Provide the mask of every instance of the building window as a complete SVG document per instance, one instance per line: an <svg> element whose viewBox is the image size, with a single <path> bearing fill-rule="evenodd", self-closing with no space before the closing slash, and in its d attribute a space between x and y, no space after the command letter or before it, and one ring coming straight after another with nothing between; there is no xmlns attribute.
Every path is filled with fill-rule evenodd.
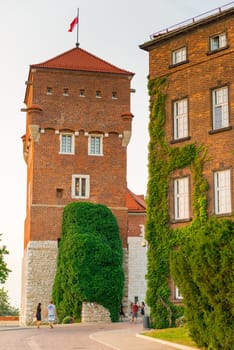
<svg viewBox="0 0 234 350"><path fill-rule="evenodd" d="M213 119L213 129L215 130L229 126L229 121L228 100L228 87L226 86L221 88L215 89L212 92L212 99Z"/></svg>
<svg viewBox="0 0 234 350"><path fill-rule="evenodd" d="M96 92L96 98L101 98L102 97L101 92L102 91L98 90Z"/></svg>
<svg viewBox="0 0 234 350"><path fill-rule="evenodd" d="M210 51L214 51L219 49L224 48L227 46L227 40L226 33L222 33L218 35L216 35L210 38Z"/></svg>
<svg viewBox="0 0 234 350"><path fill-rule="evenodd" d="M174 208L175 214L174 212L175 218L176 220L187 219L189 218L189 182L188 177L182 177L184 178L179 178L174 180Z"/></svg>
<svg viewBox="0 0 234 350"><path fill-rule="evenodd" d="M84 89L80 89L80 97L85 97L85 90Z"/></svg>
<svg viewBox="0 0 234 350"><path fill-rule="evenodd" d="M178 287L176 285L175 290L175 299L181 299L179 300L183 299L183 297Z"/></svg>
<svg viewBox="0 0 234 350"><path fill-rule="evenodd" d="M72 134L63 133L61 134L60 135L60 153L65 154L74 154L74 135Z"/></svg>
<svg viewBox="0 0 234 350"><path fill-rule="evenodd" d="M179 63L184 62L187 60L187 52L186 47L182 47L184 48L181 48L172 52L172 64L174 65Z"/></svg>
<svg viewBox="0 0 234 350"><path fill-rule="evenodd" d="M231 173L229 169L228 170L224 170L215 172L214 175L214 184L215 204L215 214L222 214L231 213Z"/></svg>
<svg viewBox="0 0 234 350"><path fill-rule="evenodd" d="M47 95L52 95L52 88L51 87L47 87Z"/></svg>
<svg viewBox="0 0 234 350"><path fill-rule="evenodd" d="M188 103L187 98L173 102L173 111L174 129L174 139L178 139L187 137L188 135Z"/></svg>
<svg viewBox="0 0 234 350"><path fill-rule="evenodd" d="M89 175L72 175L72 198L89 198Z"/></svg>
<svg viewBox="0 0 234 350"><path fill-rule="evenodd" d="M88 154L91 155L103 155L103 136L101 135L90 135L89 138L89 143Z"/></svg>
<svg viewBox="0 0 234 350"><path fill-rule="evenodd" d="M118 92L114 91L112 93L112 99L117 99L118 98L117 93Z"/></svg>
<svg viewBox="0 0 234 350"><path fill-rule="evenodd" d="M64 88L63 92L63 96L69 96L68 89L69 88Z"/></svg>

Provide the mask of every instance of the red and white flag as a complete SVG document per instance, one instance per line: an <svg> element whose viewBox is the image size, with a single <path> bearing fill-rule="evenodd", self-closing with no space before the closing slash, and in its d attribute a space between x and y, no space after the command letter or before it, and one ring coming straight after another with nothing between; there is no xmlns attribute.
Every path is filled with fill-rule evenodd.
<svg viewBox="0 0 234 350"><path fill-rule="evenodd" d="M72 32L76 24L77 26L78 22L78 16L76 16L70 24L70 29L69 27L68 32Z"/></svg>

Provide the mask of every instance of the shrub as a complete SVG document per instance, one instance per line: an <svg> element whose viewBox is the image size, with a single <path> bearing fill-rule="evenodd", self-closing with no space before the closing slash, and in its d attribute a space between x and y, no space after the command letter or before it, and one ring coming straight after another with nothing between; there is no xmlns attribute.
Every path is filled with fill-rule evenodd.
<svg viewBox="0 0 234 350"><path fill-rule="evenodd" d="M124 276L122 264L123 255L121 241L117 222L111 211L105 205L86 203L70 203L64 210L61 240L59 246L59 253L57 271L55 278L53 289L53 297L56 303L60 320L68 314L75 318L80 318L81 314L81 306L83 301L91 302L95 302L107 308L110 312L112 321L118 321L119 317L119 307L121 303L123 292Z"/></svg>
<svg viewBox="0 0 234 350"><path fill-rule="evenodd" d="M172 268L173 276L183 295L186 308L186 316L192 337L199 346L208 349L216 349L229 350L233 349L234 339L234 300L233 296L234 280L234 222L226 219L219 220L216 218L212 218L202 225L195 227L191 227L191 231L189 236L185 243L181 245L179 249L172 254Z"/></svg>
<svg viewBox="0 0 234 350"><path fill-rule="evenodd" d="M73 317L69 316L68 316L64 317L64 318L62 322L62 324L67 324L74 323L74 321Z"/></svg>

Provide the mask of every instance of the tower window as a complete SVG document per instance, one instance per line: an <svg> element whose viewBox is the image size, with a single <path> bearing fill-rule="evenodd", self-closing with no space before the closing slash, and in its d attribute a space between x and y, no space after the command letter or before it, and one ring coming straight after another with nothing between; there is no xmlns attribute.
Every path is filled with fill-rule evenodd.
<svg viewBox="0 0 234 350"><path fill-rule="evenodd" d="M61 134L60 135L60 153L63 154L74 154L74 136L73 134L63 133Z"/></svg>
<svg viewBox="0 0 234 350"><path fill-rule="evenodd" d="M118 92L114 91L112 93L112 99L117 99L118 98L117 93Z"/></svg>
<svg viewBox="0 0 234 350"><path fill-rule="evenodd" d="M89 198L89 190L90 192L89 185L89 175L72 175L72 198Z"/></svg>
<svg viewBox="0 0 234 350"><path fill-rule="evenodd" d="M68 89L69 88L64 88L63 92L63 96L69 96Z"/></svg>
<svg viewBox="0 0 234 350"><path fill-rule="evenodd" d="M88 154L91 155L102 155L103 153L103 136L101 135L90 135L89 138Z"/></svg>
<svg viewBox="0 0 234 350"><path fill-rule="evenodd" d="M96 98L101 98L102 96L101 92L102 91L98 90L96 92Z"/></svg>
<svg viewBox="0 0 234 350"><path fill-rule="evenodd" d="M56 197L60 199L62 198L63 193L63 189L59 188L57 188L56 191Z"/></svg>
<svg viewBox="0 0 234 350"><path fill-rule="evenodd" d="M47 87L47 95L52 95L52 88L51 87Z"/></svg>
<svg viewBox="0 0 234 350"><path fill-rule="evenodd" d="M80 89L80 97L85 97L85 90L84 89Z"/></svg>

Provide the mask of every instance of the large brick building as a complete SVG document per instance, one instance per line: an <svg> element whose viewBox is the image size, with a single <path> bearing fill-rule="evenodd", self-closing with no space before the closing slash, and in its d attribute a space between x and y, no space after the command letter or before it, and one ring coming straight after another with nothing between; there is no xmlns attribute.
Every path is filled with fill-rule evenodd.
<svg viewBox="0 0 234 350"><path fill-rule="evenodd" d="M62 216L64 206L73 201L85 201L104 204L109 207L117 219L125 252L127 252L128 222L128 209L126 205L127 184L126 180L127 148L131 135L132 114L130 108L131 81L134 75L133 73L119 68L95 56L80 48L76 47L43 63L35 64L30 66L25 97L26 127L26 134L22 137L23 143L24 158L27 166L27 197L24 242L24 251L22 279L21 324L27 324L31 322L37 303L41 302L44 308L50 300L53 281L56 269L57 243L60 237ZM140 223L144 225L144 217L141 218Z"/></svg>
<svg viewBox="0 0 234 350"><path fill-rule="evenodd" d="M167 82L165 109L166 120L164 128L166 142L170 148L182 147L195 142L198 146L202 144L208 148L208 158L204 165L203 174L209 184L208 197L208 216L214 215L221 217L232 218L234 199L234 132L233 128L234 122L234 23L233 16L234 11L233 3L166 29L152 35L149 41L139 47L149 53L149 79L166 78ZM186 167L175 170L170 176L169 193L168 191L170 227L174 229L188 225L194 217L192 201L193 186L191 168ZM175 302L181 298L176 287L171 282L171 300Z"/></svg>

